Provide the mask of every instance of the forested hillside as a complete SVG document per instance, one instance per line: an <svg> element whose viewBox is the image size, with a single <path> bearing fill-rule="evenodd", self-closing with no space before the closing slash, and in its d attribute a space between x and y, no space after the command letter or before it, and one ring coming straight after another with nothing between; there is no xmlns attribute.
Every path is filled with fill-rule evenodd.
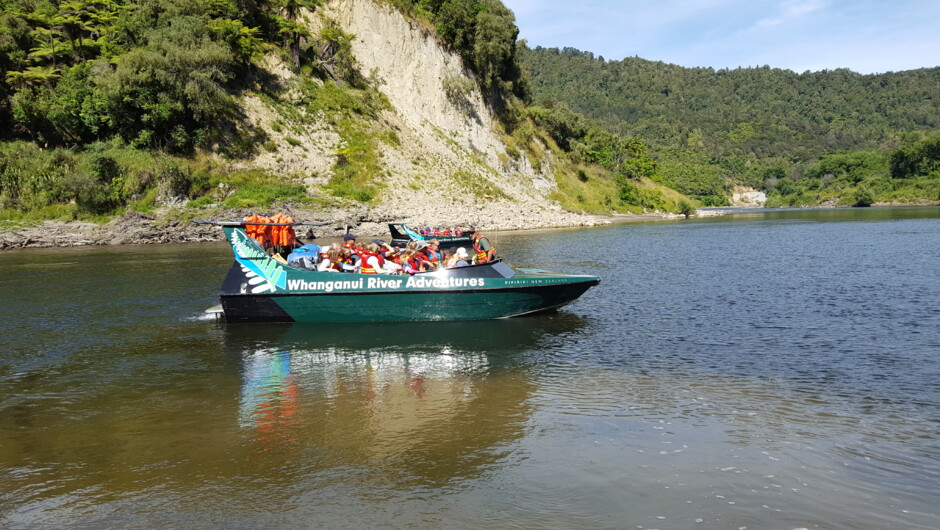
<svg viewBox="0 0 940 530"><path fill-rule="evenodd" d="M150 214L168 208L202 209L182 216L208 215L207 208L269 207L272 203L382 205L383 212L409 202L459 203L464 211L486 200L489 210L551 212L560 204L571 212L601 212L692 209L680 194L652 181L654 166L643 143L609 133L557 109L529 105L528 82L517 58L517 29L513 14L498 0L343 0L0 0L0 218L18 220L107 218L131 210ZM420 92L422 107L396 108L392 101L413 105ZM356 52L368 53L370 68L364 67Z"/></svg>
<svg viewBox="0 0 940 530"><path fill-rule="evenodd" d="M799 74L769 67L716 70L709 68L687 68L636 58L610 61L579 50L520 46L520 59L531 75L530 90L534 102L561 102L611 131L648 142L659 165L659 179L686 192L717 203L732 182L772 191L782 203L816 203L858 191L856 185L870 176L893 176L893 180L880 180L867 184L878 188L881 199L904 201L920 196L937 201L937 187L923 182L901 182L907 177L927 177L919 174L901 174L890 166L892 156L903 147L916 150L917 142L937 142L930 132L940 130L940 67L864 76L844 69ZM831 185L842 184L839 189L825 189L827 182L800 182L802 176L828 177ZM837 182L840 176L849 177L847 182ZM795 192L814 192L798 197Z"/></svg>

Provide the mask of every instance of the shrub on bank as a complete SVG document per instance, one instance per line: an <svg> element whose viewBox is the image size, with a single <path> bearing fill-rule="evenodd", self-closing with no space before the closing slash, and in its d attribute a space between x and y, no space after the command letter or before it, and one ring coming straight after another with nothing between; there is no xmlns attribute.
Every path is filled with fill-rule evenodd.
<svg viewBox="0 0 940 530"><path fill-rule="evenodd" d="M302 201L306 199L306 188L301 184L289 182L261 171L228 173L202 167L198 160L174 157L131 148L118 142L93 144L84 150L62 149L43 149L30 142L0 143L0 210L4 219L35 221L47 219L71 220L104 218L131 209L151 214L159 206L179 205L195 199L198 206L219 203L227 207L245 207L268 206L278 200Z"/></svg>

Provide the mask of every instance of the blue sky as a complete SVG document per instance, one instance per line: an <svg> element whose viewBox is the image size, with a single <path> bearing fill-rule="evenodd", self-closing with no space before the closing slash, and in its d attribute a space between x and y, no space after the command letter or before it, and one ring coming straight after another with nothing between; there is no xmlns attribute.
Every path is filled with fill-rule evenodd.
<svg viewBox="0 0 940 530"><path fill-rule="evenodd" d="M502 0L516 15L521 39L525 39L530 47L573 47L612 60L633 56L691 67L731 68L767 65L799 72L846 67L862 74L940 66L940 0L530 0Z"/></svg>

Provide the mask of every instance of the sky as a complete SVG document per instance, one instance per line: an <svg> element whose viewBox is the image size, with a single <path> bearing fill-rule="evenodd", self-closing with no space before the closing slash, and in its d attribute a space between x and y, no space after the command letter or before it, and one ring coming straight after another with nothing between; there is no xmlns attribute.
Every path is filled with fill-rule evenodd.
<svg viewBox="0 0 940 530"><path fill-rule="evenodd" d="M529 47L573 47L614 61L632 56L690 67L736 68L768 65L798 72L843 68L866 74L940 66L940 0L501 0L515 13L520 39L526 40Z"/></svg>

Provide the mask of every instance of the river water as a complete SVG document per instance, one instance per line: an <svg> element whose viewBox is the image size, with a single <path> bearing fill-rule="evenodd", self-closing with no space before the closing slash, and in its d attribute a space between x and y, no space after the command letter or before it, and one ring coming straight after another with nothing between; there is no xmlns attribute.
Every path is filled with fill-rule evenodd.
<svg viewBox="0 0 940 530"><path fill-rule="evenodd" d="M502 321L379 325L225 325L203 318L232 259L224 244L17 251L0 252L0 527L214 527L773 528L937 528L940 518L940 208L749 212L701 220L628 224L590 229L490 235L511 264L601 276L601 284L558 313Z"/></svg>

